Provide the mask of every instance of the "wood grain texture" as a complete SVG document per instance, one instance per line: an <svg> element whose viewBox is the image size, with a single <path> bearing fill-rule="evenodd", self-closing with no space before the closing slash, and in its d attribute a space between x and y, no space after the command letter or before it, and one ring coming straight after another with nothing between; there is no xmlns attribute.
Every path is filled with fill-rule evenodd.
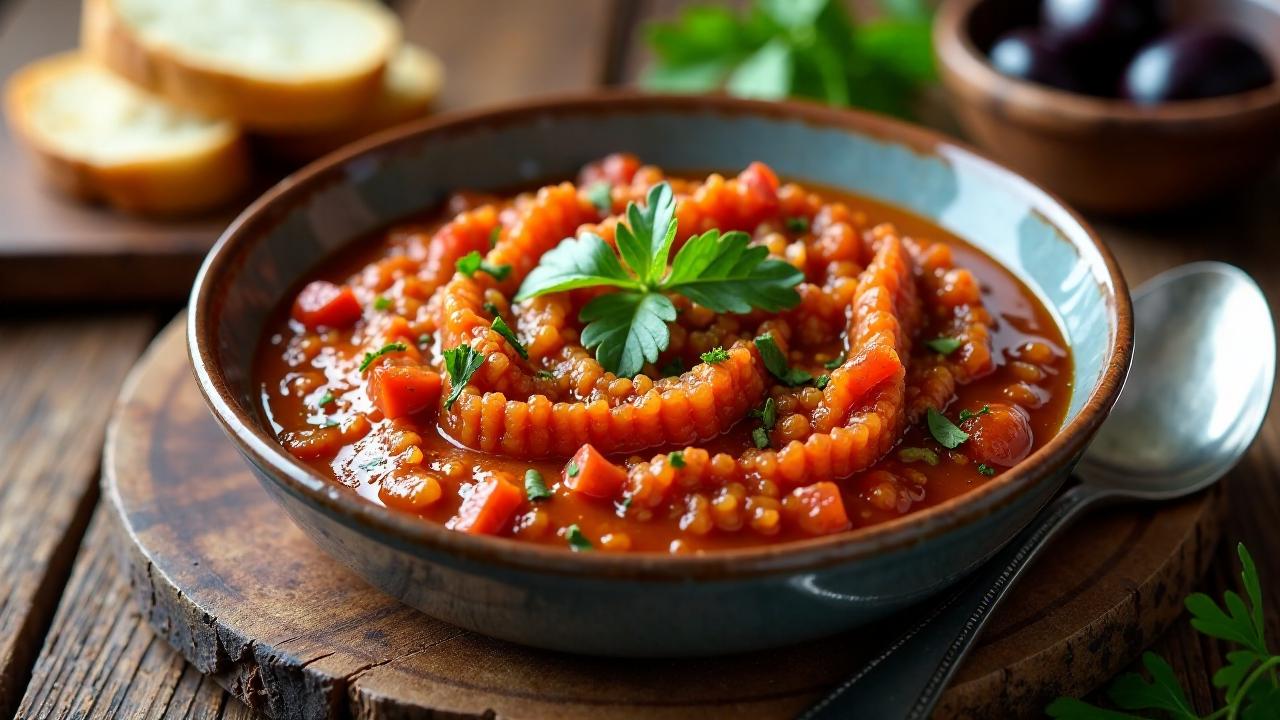
<svg viewBox="0 0 1280 720"><path fill-rule="evenodd" d="M711 710L762 717L791 717L883 643L875 630L862 630L796 647L719 659L638 661L586 658L529 649L467 633L415 612L367 586L312 545L268 498L206 411L182 355L183 327L177 322L161 335L130 377L105 454L103 499L119 517L124 560L145 618L201 670L213 674L247 704L276 718L391 717L455 714L466 717L555 718L629 717L699 718ZM1061 538L1048 563L1039 563L994 619L983 641L964 666L940 709L941 717L1031 717L1059 693L1084 693L1119 668L1178 616L1181 598L1203 570L1217 535L1216 493L1157 508L1122 510L1092 516Z"/></svg>
<svg viewBox="0 0 1280 720"><path fill-rule="evenodd" d="M81 547L74 574L67 585L45 648L17 715L24 718L84 718L88 717L163 718L197 720L244 720L254 715L249 708L228 695L214 679L202 674L148 628L129 597L129 586L116 561L109 516L99 511L92 522Z"/></svg>
<svg viewBox="0 0 1280 720"><path fill-rule="evenodd" d="M0 661L0 717L12 712L20 697L97 496L95 480L104 428L120 383L155 325L148 315L83 319L48 317L36 322L0 318L0 515Z"/></svg>
<svg viewBox="0 0 1280 720"><path fill-rule="evenodd" d="M9 129L0 121L0 290L0 301L72 302L184 300L203 255L241 207L288 170L260 162L254 191L231 207L192 219L169 221L139 218L64 198L45 186ZM605 58L611 0L538 0L534 2L409 0L397 4L406 24L405 37L435 50L448 68L447 84L437 106L441 109L460 109L539 94L587 89L598 83ZM11 0L0 20L0 81L33 59L76 47L79 0Z"/></svg>

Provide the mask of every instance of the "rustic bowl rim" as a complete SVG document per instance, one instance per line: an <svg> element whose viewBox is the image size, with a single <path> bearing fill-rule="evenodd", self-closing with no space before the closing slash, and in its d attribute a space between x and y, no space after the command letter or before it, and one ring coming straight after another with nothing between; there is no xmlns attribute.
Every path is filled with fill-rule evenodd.
<svg viewBox="0 0 1280 720"><path fill-rule="evenodd" d="M649 581L726 580L819 570L903 549L974 522L1022 498L1050 474L1070 464L1081 453L1119 395L1132 353L1132 311L1126 283L1114 257L1084 220L1058 198L965 145L929 130L873 114L799 102L769 102L719 96L654 95L627 91L596 91L520 102L489 109L443 114L375 135L324 157L278 183L245 209L228 227L206 257L193 287L188 318L188 351L200 392L217 420L242 453L280 489L346 526L415 555L427 551L492 566L537 573ZM343 167L360 156L388 153L423 136L480 126L495 127L564 115L642 113L646 112L711 113L721 117L761 117L800 121L815 127L840 130L904 144L917 152L936 155L941 149L982 165L1035 207L1058 210L1089 239L1106 269L1107 282L1101 283L1111 327L1105 369L1080 412L1051 440L1010 471L954 499L891 521L830 536L700 554L676 555L661 552L579 553L511 540L456 532L407 513L391 510L342 491L288 453L249 412L239 406L217 359L216 325L228 289L222 279L296 201L304 200L317 185L342 181Z"/></svg>
<svg viewBox="0 0 1280 720"><path fill-rule="evenodd" d="M1004 75L993 68L968 32L969 19L976 8L990 0L944 0L938 8L933 27L933 42L943 75L952 74L975 92L998 98L1007 109L1021 111L1020 118L1037 117L1047 125L1060 126L1082 122L1103 122L1111 124L1138 125L1231 122L1280 110L1280 67L1273 68L1274 81L1267 86L1250 91L1217 97L1169 102L1145 107L1119 98L1103 98L1067 91ZM1280 13L1277 9L1255 0L1237 0L1241 2L1253 2L1267 12ZM1266 55L1274 66L1279 53L1272 51Z"/></svg>

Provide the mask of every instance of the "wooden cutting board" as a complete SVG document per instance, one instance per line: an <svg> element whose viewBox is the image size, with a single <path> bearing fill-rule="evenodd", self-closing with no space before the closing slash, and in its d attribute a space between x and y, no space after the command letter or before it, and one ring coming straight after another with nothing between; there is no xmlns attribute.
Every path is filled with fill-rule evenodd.
<svg viewBox="0 0 1280 720"><path fill-rule="evenodd" d="M263 491L209 415L190 376L180 315L143 356L124 389L105 449L103 491L119 531L121 553L138 607L154 628L192 662L250 705L277 718L350 717L579 718L648 717L703 720L709 716L792 717L854 669L865 654L881 646L891 623L781 650L702 660L614 660L540 651L497 641L438 622L380 593L316 548ZM1218 531L1219 495L1211 494L1164 506L1126 509L1091 516L1061 536L1004 603L941 703L939 717L1031 717L1058 694L1083 694L1120 669L1180 614L1182 600L1206 565Z"/></svg>

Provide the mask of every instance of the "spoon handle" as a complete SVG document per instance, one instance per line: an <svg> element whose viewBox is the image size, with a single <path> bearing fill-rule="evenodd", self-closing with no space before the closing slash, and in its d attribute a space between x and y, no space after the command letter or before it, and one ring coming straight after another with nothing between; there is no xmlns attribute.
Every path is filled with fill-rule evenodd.
<svg viewBox="0 0 1280 720"><path fill-rule="evenodd" d="M865 666L801 716L801 720L820 720L855 717L915 720L923 720L928 717L950 678L972 645L991 614L1031 561L1056 533L1067 526L1079 513L1106 495L1084 485L1076 485L1046 506L1020 534L974 573L973 577Z"/></svg>

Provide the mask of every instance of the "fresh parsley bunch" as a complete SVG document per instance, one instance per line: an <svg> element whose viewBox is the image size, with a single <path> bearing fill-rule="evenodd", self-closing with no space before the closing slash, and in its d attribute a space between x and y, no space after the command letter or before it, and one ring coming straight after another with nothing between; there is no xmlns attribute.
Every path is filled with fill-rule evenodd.
<svg viewBox="0 0 1280 720"><path fill-rule="evenodd" d="M775 100L791 96L814 99L838 106L857 106L901 116L910 115L911 101L918 88L937 79L930 35L930 19L923 0L882 0L885 18L856 24L839 0L759 0L742 16L721 5L699 5L686 8L675 22L650 24L647 38L658 60L640 80L649 89L673 92L704 92L722 90L740 96Z"/></svg>
<svg viewBox="0 0 1280 720"><path fill-rule="evenodd" d="M583 307L579 319L587 323L580 336L584 347L595 348L597 358L605 368L620 376L636 376L646 362L655 362L670 340L667 323L676 319L676 308L667 294L679 294L716 312L744 313L754 309L776 311L795 306L801 299L794 288L803 280L803 274L787 262L769 258L765 246L752 246L746 233L711 230L689 239L668 264L677 229L674 193L665 181L651 188L644 209L631 202L616 229L617 254L600 236L587 232L576 238L568 238L542 256L540 263L525 279L514 300L520 301L542 294L589 287L611 287L616 290L594 298Z"/></svg>
<svg viewBox="0 0 1280 720"><path fill-rule="evenodd" d="M1185 604L1192 616L1191 625L1202 634L1229 642L1237 648L1227 654L1228 664L1219 670L1212 679L1214 686L1225 690L1226 705L1203 718L1195 712L1168 663L1158 655L1148 652L1143 655L1143 664L1152 677L1149 682L1137 673L1127 673L1114 681L1108 691L1109 698L1120 710L1103 709L1075 699L1059 698L1047 708L1048 715L1061 720L1144 720L1150 717L1166 717L1178 720L1207 720L1219 718L1247 720L1273 720L1280 717L1280 656L1272 654L1267 645L1260 582L1254 561L1241 543L1237 548L1242 567L1242 580L1248 603L1232 590L1225 593L1223 607L1204 594L1197 593L1188 597ZM1136 715L1126 711L1160 711L1161 715Z"/></svg>

